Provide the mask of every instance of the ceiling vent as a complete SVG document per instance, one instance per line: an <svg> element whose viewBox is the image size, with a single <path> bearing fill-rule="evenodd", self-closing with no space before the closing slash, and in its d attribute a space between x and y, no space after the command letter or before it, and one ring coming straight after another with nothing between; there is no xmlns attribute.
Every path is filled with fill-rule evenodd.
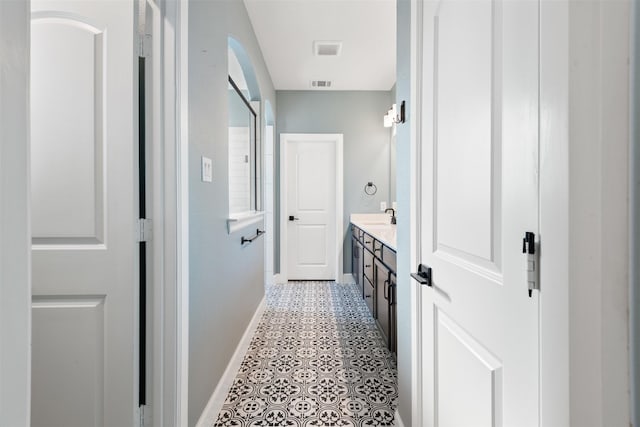
<svg viewBox="0 0 640 427"><path fill-rule="evenodd" d="M311 81L311 87L314 88L330 88L332 84L332 82L328 80L315 80Z"/></svg>
<svg viewBox="0 0 640 427"><path fill-rule="evenodd" d="M341 52L342 42L338 41L313 41L313 51L316 56L339 56Z"/></svg>

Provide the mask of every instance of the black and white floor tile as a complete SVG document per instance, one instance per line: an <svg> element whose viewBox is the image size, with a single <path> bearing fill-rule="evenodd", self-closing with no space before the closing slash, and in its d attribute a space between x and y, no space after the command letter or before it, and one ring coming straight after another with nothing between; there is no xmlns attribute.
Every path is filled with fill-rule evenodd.
<svg viewBox="0 0 640 427"><path fill-rule="evenodd" d="M214 427L223 426L393 426L397 398L396 362L387 349L361 296L360 291L355 285L330 282L290 282L271 286L267 292L266 309Z"/></svg>

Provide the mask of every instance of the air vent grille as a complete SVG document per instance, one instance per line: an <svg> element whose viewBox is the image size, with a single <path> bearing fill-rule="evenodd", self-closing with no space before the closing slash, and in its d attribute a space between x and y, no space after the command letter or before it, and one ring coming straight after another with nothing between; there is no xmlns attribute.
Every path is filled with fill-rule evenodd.
<svg viewBox="0 0 640 427"><path fill-rule="evenodd" d="M338 41L314 41L313 46L314 54L317 56L336 56L340 55L342 46L342 42Z"/></svg>
<svg viewBox="0 0 640 427"><path fill-rule="evenodd" d="M311 81L311 87L314 88L330 88L332 84L332 82L328 80L315 80Z"/></svg>

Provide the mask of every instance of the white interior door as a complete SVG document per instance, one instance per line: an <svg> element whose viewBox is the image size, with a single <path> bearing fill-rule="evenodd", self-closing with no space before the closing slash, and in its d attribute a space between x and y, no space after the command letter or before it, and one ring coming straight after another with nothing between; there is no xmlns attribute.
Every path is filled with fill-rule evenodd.
<svg viewBox="0 0 640 427"><path fill-rule="evenodd" d="M338 177L337 157L341 147L342 135L302 134L282 134L282 146L286 151L286 186L281 196L286 198L286 203L282 213L286 228L287 276L288 280L338 280L337 270L339 250L338 245L343 243L338 237L338 221L342 222L342 217L338 213L338 200L343 196L337 192L338 182L342 185Z"/></svg>
<svg viewBox="0 0 640 427"><path fill-rule="evenodd" d="M138 382L136 366L137 289L134 221L136 217L136 179L134 105L136 64L134 60L134 2L97 0L74 1L34 0L32 5L31 86L32 265L33 297L32 326L32 425L45 427L130 426L134 424Z"/></svg>
<svg viewBox="0 0 640 427"><path fill-rule="evenodd" d="M462 427L537 426L539 414L539 350L538 291L529 298L522 243L525 231L538 233L538 7L537 1L444 0L424 3L423 17L422 134L421 226L420 261L432 268L433 287L420 286L421 368L423 374L420 386L423 404L420 425Z"/></svg>

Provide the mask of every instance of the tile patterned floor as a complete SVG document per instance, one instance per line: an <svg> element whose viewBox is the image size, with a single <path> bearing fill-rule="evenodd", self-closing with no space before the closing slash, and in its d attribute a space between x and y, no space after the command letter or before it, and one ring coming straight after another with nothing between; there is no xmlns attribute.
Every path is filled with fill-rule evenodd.
<svg viewBox="0 0 640 427"><path fill-rule="evenodd" d="M266 309L223 407L214 426L392 426L397 398L396 364L394 359L386 348L371 316L355 285L326 282L292 282L273 286L267 292Z"/></svg>

